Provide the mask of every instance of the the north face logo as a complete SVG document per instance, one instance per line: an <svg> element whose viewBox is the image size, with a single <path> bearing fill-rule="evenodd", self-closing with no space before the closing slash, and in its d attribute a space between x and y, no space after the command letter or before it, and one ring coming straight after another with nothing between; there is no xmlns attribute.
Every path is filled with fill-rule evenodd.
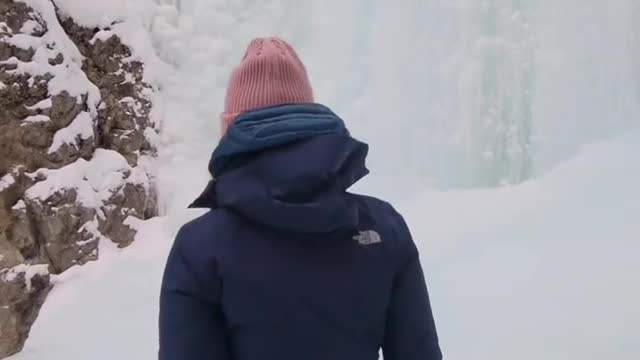
<svg viewBox="0 0 640 360"><path fill-rule="evenodd" d="M359 234L354 236L353 239L357 241L358 241L359 244L364 245L369 245L383 242L380 236L376 231L372 230L367 230L365 231L360 231Z"/></svg>

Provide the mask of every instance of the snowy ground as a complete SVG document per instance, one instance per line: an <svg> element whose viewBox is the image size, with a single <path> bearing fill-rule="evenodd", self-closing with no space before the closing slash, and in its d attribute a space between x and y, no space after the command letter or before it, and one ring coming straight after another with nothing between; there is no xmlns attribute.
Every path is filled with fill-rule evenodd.
<svg viewBox="0 0 640 360"><path fill-rule="evenodd" d="M421 250L443 347L447 359L592 360L606 359L635 360L640 352L640 289L638 282L640 243L640 163L629 161L631 155L640 152L640 131L626 137L585 148L578 157L544 177L518 186L493 190L454 192L427 192L400 206L406 215ZM45 305L24 351L13 359L81 360L134 359L153 359L157 348L157 297L164 260L177 224L198 213L186 211L182 214L152 220L142 225L138 240L127 250L101 249L101 260L66 273L56 280L57 285Z"/></svg>
<svg viewBox="0 0 640 360"><path fill-rule="evenodd" d="M164 101L155 105L165 121L159 145L158 182L164 216L139 224L138 240L124 251L102 243L100 260L59 275L24 350L12 360L154 359L157 348L158 289L166 255L178 226L201 212L183 210L207 182L206 163L218 137L218 124L227 76L252 36L278 34L291 40L301 51L309 67L319 100L335 107L359 136L372 144L372 176L357 189L394 200L410 224L422 255L446 359L536 360L597 359L636 360L640 354L640 260L640 162L635 158L640 151L640 129L631 131L637 124L638 99L632 97L631 66L639 58L632 52L598 60L598 67L585 60L602 48L614 47L625 30L623 19L612 23L601 44L573 43L578 34L563 21L540 27L535 37L540 41L539 87L545 94L536 98L532 111L547 122L539 120L548 146L541 151L544 175L516 186L479 190L434 191L424 189L470 186L449 181L450 176L466 172L455 167L475 145L474 141L454 151L449 145L465 138L455 136L473 116L463 114L480 88L468 84L479 81L473 70L482 62L477 42L483 43L479 16L473 16L474 1L404 1L389 9L382 0L327 1L261 0L252 1L162 0L143 22L151 37L139 33L138 43L153 43L160 58L173 67L156 70ZM589 20L599 9L595 5L576 13L571 24ZM632 0L608 9L607 18L631 12ZM528 92L517 81L499 85L497 92ZM591 87L582 84L569 94L568 82L580 73ZM544 16L539 23L556 21L550 9L538 9ZM467 19L474 26L452 29L453 24ZM563 40L573 44L570 52L562 53ZM605 134L609 140L582 147ZM403 34L398 26L404 22L413 34ZM616 81L603 83L603 75L611 73ZM570 9L573 0L562 0L558 4ZM395 58L410 59L399 68ZM612 83L618 84L613 95L608 90ZM611 112L606 121L598 117Z"/></svg>

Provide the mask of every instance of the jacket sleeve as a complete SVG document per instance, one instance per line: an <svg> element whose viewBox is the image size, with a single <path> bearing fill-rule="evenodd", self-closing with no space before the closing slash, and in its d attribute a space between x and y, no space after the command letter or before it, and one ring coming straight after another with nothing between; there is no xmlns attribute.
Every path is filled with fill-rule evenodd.
<svg viewBox="0 0 640 360"><path fill-rule="evenodd" d="M215 261L208 260L196 251L188 253L188 238L197 234L190 234L183 228L178 235L168 258L165 270L161 289L159 323L159 360L202 360L206 359L215 360L230 360L228 340L226 334L220 302L221 292L221 283Z"/></svg>
<svg viewBox="0 0 640 360"><path fill-rule="evenodd" d="M388 311L383 348L384 360L440 360L442 357L426 284L418 253L404 220L400 219L399 234L404 239L399 239L409 250L404 262L394 277L392 298Z"/></svg>

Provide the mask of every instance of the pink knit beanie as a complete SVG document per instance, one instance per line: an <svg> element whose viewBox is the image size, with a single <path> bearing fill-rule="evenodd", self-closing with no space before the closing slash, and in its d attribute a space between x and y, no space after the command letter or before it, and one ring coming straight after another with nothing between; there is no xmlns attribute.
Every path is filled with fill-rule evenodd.
<svg viewBox="0 0 640 360"><path fill-rule="evenodd" d="M292 47L282 39L270 37L268 38L257 38L252 40L241 63L233 72L228 86L225 103L225 109L221 116L221 126L223 135L239 114L259 108L284 104L314 102L313 93L305 67Z"/></svg>

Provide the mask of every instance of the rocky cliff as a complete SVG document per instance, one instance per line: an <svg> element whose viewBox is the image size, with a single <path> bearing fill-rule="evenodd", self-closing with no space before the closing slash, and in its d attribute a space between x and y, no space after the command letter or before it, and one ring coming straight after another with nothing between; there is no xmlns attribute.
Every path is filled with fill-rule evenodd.
<svg viewBox="0 0 640 360"><path fill-rule="evenodd" d="M134 240L135 231L127 225L129 217L145 219L156 214L156 204L150 162L154 155L155 125L151 117L153 86L144 81L145 64L132 55L132 51L109 26L87 28L61 13L52 0L0 0L0 359L20 350L38 313L52 286L52 277L70 268L99 258L100 242L111 241L123 248Z"/></svg>

